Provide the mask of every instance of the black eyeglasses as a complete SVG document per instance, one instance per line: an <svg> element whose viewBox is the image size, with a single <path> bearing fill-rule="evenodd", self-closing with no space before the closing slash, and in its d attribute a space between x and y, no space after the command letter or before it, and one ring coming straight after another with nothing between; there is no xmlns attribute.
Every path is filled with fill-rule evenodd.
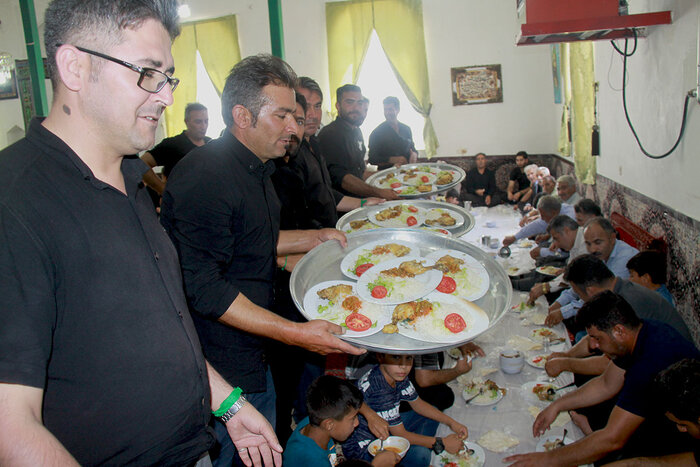
<svg viewBox="0 0 700 467"><path fill-rule="evenodd" d="M87 49L79 46L73 46L78 50L116 63L128 68L140 74L137 84L140 88L150 93L157 93L161 91L166 84L169 84L172 92L176 89L179 83L179 79L171 77L160 71L152 68L138 66L120 59L115 58L105 54ZM57 48L63 44L56 44Z"/></svg>

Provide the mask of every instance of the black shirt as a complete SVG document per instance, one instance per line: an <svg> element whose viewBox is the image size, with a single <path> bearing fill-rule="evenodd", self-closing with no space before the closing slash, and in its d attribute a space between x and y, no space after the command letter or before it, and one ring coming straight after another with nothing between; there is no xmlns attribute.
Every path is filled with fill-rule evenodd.
<svg viewBox="0 0 700 467"><path fill-rule="evenodd" d="M127 195L95 178L89 168L65 143L41 125L39 120L32 121L26 138L0 152L0 333L0 381L44 389L43 423L81 464L187 464L207 450L212 439L205 427L210 417L210 399L206 368L197 336L187 309L176 252L156 218L140 177L149 168L137 158L124 158L122 166Z"/></svg>
<svg viewBox="0 0 700 467"><path fill-rule="evenodd" d="M222 137L194 150L181 160L171 174L163 196L161 219L179 252L187 296L205 355L209 361L228 382L249 392L265 391L265 367L263 363L264 339L217 322L240 292L258 306L270 309L273 299L273 286L280 221L280 205L269 177L275 168L273 160L264 163L227 131Z"/></svg>
<svg viewBox="0 0 700 467"><path fill-rule="evenodd" d="M188 153L197 147L187 136L184 131L178 135L164 139L149 151L158 165L163 166L163 174L168 178L173 167ZM212 139L208 137L204 137L205 143Z"/></svg>
<svg viewBox="0 0 700 467"><path fill-rule="evenodd" d="M494 172L486 168L483 174L479 173L478 168L473 168L466 173L465 187L467 193L476 194L476 189L485 189L483 196L493 195L497 189Z"/></svg>
<svg viewBox="0 0 700 467"><path fill-rule="evenodd" d="M366 169L365 154L366 150L361 130L339 117L337 119L322 129L318 136L321 153L325 157L334 188L347 195L353 195L342 189L342 180L348 173L362 180Z"/></svg>
<svg viewBox="0 0 700 467"><path fill-rule="evenodd" d="M411 149L415 150L410 127L402 123L398 122L398 133L393 129L389 123L385 121L372 131L369 140L369 150L368 155L370 163L377 165L380 170L393 166L389 161L389 157L402 156L408 161Z"/></svg>
<svg viewBox="0 0 700 467"><path fill-rule="evenodd" d="M517 192L525 189L530 186L530 182L523 170L516 166L511 171L509 175L509 180L516 182L516 187L515 191Z"/></svg>

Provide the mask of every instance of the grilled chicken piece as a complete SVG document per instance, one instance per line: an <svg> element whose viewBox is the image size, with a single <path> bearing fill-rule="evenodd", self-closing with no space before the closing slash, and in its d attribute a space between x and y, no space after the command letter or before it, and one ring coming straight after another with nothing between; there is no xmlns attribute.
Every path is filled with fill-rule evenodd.
<svg viewBox="0 0 700 467"><path fill-rule="evenodd" d="M316 293L322 299L326 299L331 301L335 301L339 296L344 296L348 295L352 293L352 286L345 284L341 284L333 286L321 290Z"/></svg>
<svg viewBox="0 0 700 467"><path fill-rule="evenodd" d="M443 172L441 173L440 173L437 179L436 183L440 185L445 185L450 183L453 181L453 177L451 173L447 172Z"/></svg>
<svg viewBox="0 0 700 467"><path fill-rule="evenodd" d="M380 183L385 183L395 178L395 174L394 173L390 173L385 176L385 177L380 179L379 182Z"/></svg>
<svg viewBox="0 0 700 467"><path fill-rule="evenodd" d="M431 267L426 267L417 261L405 261L400 264L398 268L392 268L380 272L383 275L394 277L413 277L416 275L422 274L433 268Z"/></svg>
<svg viewBox="0 0 700 467"><path fill-rule="evenodd" d="M351 228L356 230L361 228L369 223L369 220L365 219L363 220L352 221L351 220L350 225Z"/></svg>
<svg viewBox="0 0 700 467"><path fill-rule="evenodd" d="M419 185L417 188L418 191L424 193L426 193L432 191L432 185Z"/></svg>
<svg viewBox="0 0 700 467"><path fill-rule="evenodd" d="M362 306L362 301L357 296L351 295L343 300L342 304L342 308L351 312L357 312Z"/></svg>
<svg viewBox="0 0 700 467"><path fill-rule="evenodd" d="M436 219L429 219L424 222L428 225L452 226L456 224L456 220L448 213L443 213Z"/></svg>
<svg viewBox="0 0 700 467"><path fill-rule="evenodd" d="M402 212L402 208L400 204L392 207L384 209L376 215L376 219L380 221L384 221L400 216Z"/></svg>
<svg viewBox="0 0 700 467"><path fill-rule="evenodd" d="M392 323L396 324L401 321L407 320L411 323L421 316L431 313L434 306L428 301L422 300L417 302L415 301L400 304L396 306L392 314Z"/></svg>
<svg viewBox="0 0 700 467"><path fill-rule="evenodd" d="M410 251L409 247L393 243L382 245L377 246L372 250L372 254L377 255L388 254L392 254L397 257L401 257L407 255Z"/></svg>
<svg viewBox="0 0 700 467"><path fill-rule="evenodd" d="M393 324L389 323L391 324L386 324L382 329L382 333L390 334L397 333L398 331L398 327L394 324Z"/></svg>
<svg viewBox="0 0 700 467"><path fill-rule="evenodd" d="M459 258L455 258L449 255L446 255L442 257L435 263L434 268L439 270L444 273L455 273L460 272L461 266L465 261Z"/></svg>

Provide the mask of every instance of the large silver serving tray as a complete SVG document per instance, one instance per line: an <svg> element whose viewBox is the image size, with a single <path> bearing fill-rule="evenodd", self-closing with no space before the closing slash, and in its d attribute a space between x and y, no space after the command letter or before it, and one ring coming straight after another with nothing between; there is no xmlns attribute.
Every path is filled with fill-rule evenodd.
<svg viewBox="0 0 700 467"><path fill-rule="evenodd" d="M475 226L475 217L468 211L460 206L445 202L429 200L411 200L409 204L429 210L434 208L438 208L450 211L458 214L464 218L464 223L455 227L445 227L435 226L438 228L444 229L450 232L453 237L459 237L470 231ZM336 229L346 232L350 227L350 222L367 218L369 212L385 206L387 207L396 204L407 202L407 200L400 200L387 202L381 205L369 206L361 207L347 213L339 219L336 225ZM377 230L383 227L377 226Z"/></svg>
<svg viewBox="0 0 700 467"><path fill-rule="evenodd" d="M414 199L432 195L446 191L456 186L466 178L466 174L464 170L456 165L441 162L439 163L422 163L406 164L400 167L394 167L382 170L375 173L368 177L365 181L368 185L377 186L375 182L392 172L397 172L402 169L409 169L428 166L442 170L456 172L453 182L449 184L440 186L436 185L434 190L424 193L419 193L408 195L401 195L401 199Z"/></svg>
<svg viewBox="0 0 700 467"><path fill-rule="evenodd" d="M301 259L294 269L290 281L291 295L297 307L304 316L308 317L303 308L303 299L306 292L314 285L327 280L348 280L341 273L340 264L345 254L364 244L380 240L387 241L398 240L412 243L419 247L423 256L440 249L455 249L469 254L484 265L489 275L490 281L489 289L483 297L474 302L484 310L489 318L489 326L483 333L491 329L508 312L512 295L511 283L504 269L492 258L475 246L458 240L429 232L404 229L377 229L347 235L348 245L344 250L337 241L326 242L313 249ZM342 336L343 339L355 345L374 351L390 352L396 354L423 354L451 348L474 339L478 334L458 344L440 344L412 339L399 334L384 334L380 332L367 337L353 338Z"/></svg>

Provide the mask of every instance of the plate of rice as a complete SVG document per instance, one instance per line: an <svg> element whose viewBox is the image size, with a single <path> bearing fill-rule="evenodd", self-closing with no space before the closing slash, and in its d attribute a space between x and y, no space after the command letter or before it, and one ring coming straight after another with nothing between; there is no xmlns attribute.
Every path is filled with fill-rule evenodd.
<svg viewBox="0 0 700 467"><path fill-rule="evenodd" d="M430 307L426 308L412 319L396 320L396 308L391 321L396 323L400 334L415 339L438 343L454 343L463 342L471 336L478 334L488 327L489 319L483 309L473 303L454 296L434 292L421 299L430 303Z"/></svg>
<svg viewBox="0 0 700 467"><path fill-rule="evenodd" d="M424 222L426 214L426 210L408 202L389 205L386 203L382 204L368 213L368 219L373 223L381 227L390 228L409 228L421 226Z"/></svg>
<svg viewBox="0 0 700 467"><path fill-rule="evenodd" d="M373 267L383 262L406 256L414 256L420 252L416 247L407 242L399 241L376 241L364 245L348 253L343 259L340 264L341 272L350 279L357 280L365 272L370 269L366 265Z"/></svg>
<svg viewBox="0 0 700 467"><path fill-rule="evenodd" d="M359 278L357 285L357 292L362 299L373 303L384 305L394 305L418 299L432 292L442 280L442 273L437 270L431 269L432 261L418 256L408 256L384 262L378 267L372 267Z"/></svg>
<svg viewBox="0 0 700 467"><path fill-rule="evenodd" d="M425 257L429 259L434 260L444 275L452 278L455 282L456 288L450 295L462 298L466 300L473 301L478 299L485 295L489 288L490 282L488 273L483 265L477 260L466 253L450 249L434 251Z"/></svg>
<svg viewBox="0 0 700 467"><path fill-rule="evenodd" d="M349 281L336 281L321 282L309 289L304 298L304 309L310 319L323 319L339 325L345 329L348 336L359 337L368 336L381 331L384 325L390 322L390 312L379 305L362 300L356 292L356 284ZM369 319L370 325L368 329L361 331L353 331L346 323L348 319L353 319L353 314L359 314Z"/></svg>

